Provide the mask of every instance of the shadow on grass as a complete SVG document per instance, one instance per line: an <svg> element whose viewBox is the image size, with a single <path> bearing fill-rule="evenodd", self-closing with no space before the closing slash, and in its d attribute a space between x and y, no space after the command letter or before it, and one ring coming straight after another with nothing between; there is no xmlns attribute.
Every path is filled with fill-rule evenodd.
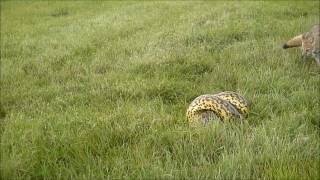
<svg viewBox="0 0 320 180"><path fill-rule="evenodd" d="M69 10L65 8L58 8L54 10L50 15L53 17L58 17L65 16L69 15Z"/></svg>

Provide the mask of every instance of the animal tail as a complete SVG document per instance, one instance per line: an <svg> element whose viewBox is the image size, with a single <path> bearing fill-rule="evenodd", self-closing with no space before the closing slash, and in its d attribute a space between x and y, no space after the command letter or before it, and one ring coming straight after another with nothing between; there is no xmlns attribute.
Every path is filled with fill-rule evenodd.
<svg viewBox="0 0 320 180"><path fill-rule="evenodd" d="M300 34L302 35L299 35L293 38L288 41L283 45L283 49L285 49L293 47L298 47L302 45L302 36L304 35Z"/></svg>

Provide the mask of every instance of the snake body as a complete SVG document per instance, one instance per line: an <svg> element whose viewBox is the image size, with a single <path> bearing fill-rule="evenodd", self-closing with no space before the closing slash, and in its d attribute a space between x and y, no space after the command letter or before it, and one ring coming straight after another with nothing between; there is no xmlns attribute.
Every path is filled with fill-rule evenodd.
<svg viewBox="0 0 320 180"><path fill-rule="evenodd" d="M238 111L240 113L243 115L247 115L249 111L249 103L244 97L237 93L236 92L226 91L227 92L222 92L215 95L216 96L222 99L227 101L235 107Z"/></svg>
<svg viewBox="0 0 320 180"><path fill-rule="evenodd" d="M238 119L243 119L244 115L248 113L249 104L246 99L237 93L229 91L216 94L207 94L199 96L192 101L187 110L187 119L192 123L196 123L201 122L199 123L207 124L210 120L215 119L219 119L223 121L233 118Z"/></svg>

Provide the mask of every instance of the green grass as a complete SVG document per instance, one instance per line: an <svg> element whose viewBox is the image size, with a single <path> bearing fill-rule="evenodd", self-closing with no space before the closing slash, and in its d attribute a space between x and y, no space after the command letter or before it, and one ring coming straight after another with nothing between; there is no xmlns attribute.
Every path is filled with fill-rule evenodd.
<svg viewBox="0 0 320 180"><path fill-rule="evenodd" d="M1 2L1 98L0 121L1 145L1 179L8 179L216 179L319 179L320 141L320 74L315 62L302 63L299 49L282 50L281 45L290 38L309 29L314 24L319 23L319 1L229 2L218 1L208 2L197 1L157 2L70 1L45 2L37 1L23 2ZM189 127L185 114L188 105L196 97L202 94L219 92L227 90L239 92L252 102L251 112L244 123L220 123L204 128Z"/></svg>

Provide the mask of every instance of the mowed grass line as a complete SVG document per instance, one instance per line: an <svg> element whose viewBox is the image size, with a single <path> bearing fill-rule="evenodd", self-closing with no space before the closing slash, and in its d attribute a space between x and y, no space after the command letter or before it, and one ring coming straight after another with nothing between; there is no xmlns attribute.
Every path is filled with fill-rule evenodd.
<svg viewBox="0 0 320 180"><path fill-rule="evenodd" d="M193 179L319 179L319 132L320 124L319 71L314 62L301 63L299 49L281 50L281 43L319 22L318 2L202 2L76 2L1 2L1 175L2 179L147 179L151 178L176 179L188 178ZM226 90L238 91L252 102L251 112L245 123L223 123L200 129L189 127L185 117L185 111L191 101L200 94L220 92Z"/></svg>

